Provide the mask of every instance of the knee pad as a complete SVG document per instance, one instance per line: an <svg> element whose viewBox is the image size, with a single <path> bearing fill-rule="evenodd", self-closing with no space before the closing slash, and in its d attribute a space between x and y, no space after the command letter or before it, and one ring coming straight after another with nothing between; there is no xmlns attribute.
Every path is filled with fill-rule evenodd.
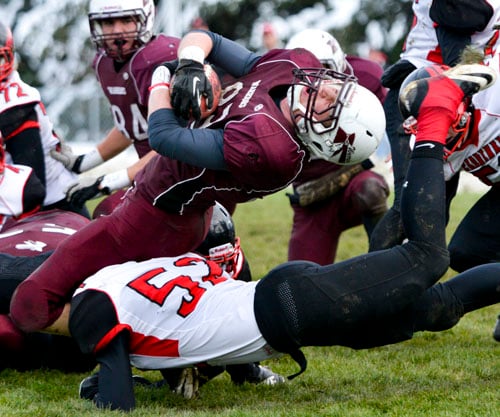
<svg viewBox="0 0 500 417"><path fill-rule="evenodd" d="M381 216L388 210L387 199L389 195L389 188L386 182L383 178L372 178L374 177L365 179L362 186L355 196L355 203L357 206L359 211L365 216Z"/></svg>

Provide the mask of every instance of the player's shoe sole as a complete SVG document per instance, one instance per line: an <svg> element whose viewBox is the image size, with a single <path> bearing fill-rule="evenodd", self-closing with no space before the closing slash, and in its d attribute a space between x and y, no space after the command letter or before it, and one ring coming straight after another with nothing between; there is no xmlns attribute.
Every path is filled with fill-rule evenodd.
<svg viewBox="0 0 500 417"><path fill-rule="evenodd" d="M470 96L491 86L496 81L497 77L496 71L487 66L479 64L466 64L462 65L458 65L447 70L442 74L453 80L462 90L465 96Z"/></svg>

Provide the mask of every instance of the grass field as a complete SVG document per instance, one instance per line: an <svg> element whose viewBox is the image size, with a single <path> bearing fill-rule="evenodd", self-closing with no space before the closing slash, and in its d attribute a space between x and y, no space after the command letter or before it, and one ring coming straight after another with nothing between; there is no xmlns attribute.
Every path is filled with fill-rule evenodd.
<svg viewBox="0 0 500 417"><path fill-rule="evenodd" d="M249 385L234 386L226 375L221 375L202 388L200 398L190 401L182 399L164 389L151 390L141 387L136 388L137 409L128 415L145 417L160 416L197 417L228 416L249 417L278 416L294 417L311 416L365 417L385 416L421 417L491 417L500 416L500 344L492 340L491 333L500 309L497 305L470 314L451 330L439 333L419 333L413 340L396 345L362 351L356 351L340 347L303 349L309 361L308 371L284 386L270 387ZM98 412L90 402L78 399L78 385L84 374L64 374L54 371L37 371L22 373L6 370L0 373L0 417L16 417L117 416L118 412ZM284 192L239 206L235 214L236 227L256 279L260 278L272 267L285 260L291 221L291 212ZM338 256L338 261L366 252L367 244L363 229L358 227L343 234ZM461 194L454 201L449 229L449 235L454 229L458 221L479 196L471 194ZM268 363L275 371L288 375L297 371L297 364L285 357ZM137 372L153 380L161 378L158 372ZM450 272L442 279L447 279L454 274Z"/></svg>

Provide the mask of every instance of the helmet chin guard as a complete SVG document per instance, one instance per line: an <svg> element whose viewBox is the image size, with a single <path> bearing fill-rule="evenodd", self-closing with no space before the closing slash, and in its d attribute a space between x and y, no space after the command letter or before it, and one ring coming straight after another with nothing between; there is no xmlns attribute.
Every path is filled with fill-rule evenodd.
<svg viewBox="0 0 500 417"><path fill-rule="evenodd" d="M313 156L342 165L349 165L361 162L369 157L377 148L381 141L385 131L385 116L381 103L375 95L365 88L359 85L355 77L332 70L323 68L295 69L293 85L289 88L287 96L291 117L298 136ZM320 107L317 103L321 88L332 88L336 90L336 97L329 105Z"/></svg>

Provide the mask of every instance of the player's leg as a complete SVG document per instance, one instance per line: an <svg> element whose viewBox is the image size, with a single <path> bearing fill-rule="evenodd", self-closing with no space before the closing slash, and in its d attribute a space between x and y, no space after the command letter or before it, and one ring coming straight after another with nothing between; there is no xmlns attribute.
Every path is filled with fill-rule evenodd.
<svg viewBox="0 0 500 417"><path fill-rule="evenodd" d="M499 237L500 229L500 187L492 187L489 191L478 200L465 216L457 228L450 241L448 248L450 252L450 267L459 272L460 272L481 264L500 261L500 241Z"/></svg>
<svg viewBox="0 0 500 417"><path fill-rule="evenodd" d="M343 216L357 220L355 224L350 221L346 221L348 228L358 225L361 220L369 239L377 223L387 211L387 199L389 195L389 188L387 183L381 175L370 170L366 170L353 177L344 191L344 198L350 202L347 212L343 211Z"/></svg>
<svg viewBox="0 0 500 417"><path fill-rule="evenodd" d="M472 311L500 302L500 263L494 263L477 266L462 273L443 283L439 283L428 289L424 294L415 304L414 323L415 331L440 331L448 329L456 325L462 316Z"/></svg>
<svg viewBox="0 0 500 417"><path fill-rule="evenodd" d="M329 264L333 262L335 255L339 238L342 230L343 230L339 210L341 206L340 201L341 195L340 193L324 201L312 204L311 206L303 207L296 205L293 206L293 221L291 235L289 242L288 253L288 260L305 260L316 262L321 265Z"/></svg>
<svg viewBox="0 0 500 417"><path fill-rule="evenodd" d="M443 170L443 148L448 132L465 92L477 91L471 83L483 84L483 69L473 65L474 74L468 74L463 84L459 73L454 73L456 81L444 76L421 80L412 86L411 95L404 97L414 114L418 115L418 132L402 194L401 210L403 223L410 242L384 251L374 252L343 262L325 267L304 263L292 263L283 265L270 272L256 287L255 311L258 324L264 336L275 349L289 352L300 345L348 345L352 331L363 331L366 324L375 321L383 322L387 316L394 315L408 307L442 276L447 269L449 261L445 238L445 188ZM266 304L271 305L272 312L266 311ZM486 68L484 78L491 76Z"/></svg>
<svg viewBox="0 0 500 417"><path fill-rule="evenodd" d="M386 133L390 144L391 150L392 167L394 182L394 198L392 206L377 224L370 237L370 251L389 248L401 243L405 237L401 222L400 211L400 206L402 186L405 179L411 150L409 144L410 137L404 130L402 126L403 120L398 107L398 103L399 87L389 90L383 105L386 117Z"/></svg>

